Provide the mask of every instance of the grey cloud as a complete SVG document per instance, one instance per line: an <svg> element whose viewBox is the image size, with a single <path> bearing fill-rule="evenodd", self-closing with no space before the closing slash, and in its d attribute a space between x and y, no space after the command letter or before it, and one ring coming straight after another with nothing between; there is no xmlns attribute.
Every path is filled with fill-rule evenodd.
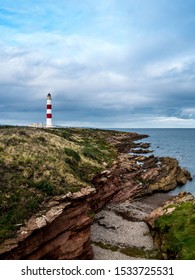
<svg viewBox="0 0 195 280"><path fill-rule="evenodd" d="M194 99L194 92L195 88L193 79L195 71L195 60L193 56L185 60L186 54L181 55L180 50L173 57L174 46L169 51L164 48L169 44L164 41L164 45L151 48L151 41L137 48L128 49L122 45L115 45L103 40L96 40L85 37L71 37L64 40L61 35L53 38L47 34L47 47L50 42L57 42L57 47L61 42L64 49L60 48L59 57L54 51L55 43L44 52L44 44L37 50L27 46L28 38L22 37L25 42L23 48L6 49L0 57L1 71L0 86L1 122L6 119L6 112L8 112L7 119L16 121L16 117L26 123L38 120L44 121L45 115L45 99L48 92L52 93L53 98L54 116L56 123L66 121L74 121L96 123L127 123L132 121L136 122L152 118L167 117L186 118L187 114L183 110L190 107ZM174 66L170 69L170 65L173 59L179 62L180 68ZM70 55L70 46L75 47ZM190 114L189 118L195 118L194 114ZM37 43L42 39L38 38Z"/></svg>

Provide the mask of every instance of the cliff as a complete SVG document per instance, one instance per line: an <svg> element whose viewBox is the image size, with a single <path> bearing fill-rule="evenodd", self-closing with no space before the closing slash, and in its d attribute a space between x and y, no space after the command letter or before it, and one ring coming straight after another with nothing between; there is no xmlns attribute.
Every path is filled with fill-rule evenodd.
<svg viewBox="0 0 195 280"><path fill-rule="evenodd" d="M93 259L93 252L90 246L90 228L93 221L93 216L90 211L90 205L86 202L87 197L94 193L95 189L87 187L74 195L70 193L64 196L54 198L48 204L44 214L38 213L29 219L27 223L18 230L16 238L8 239L0 246L0 253L1 259L84 259Z"/></svg>
<svg viewBox="0 0 195 280"><path fill-rule="evenodd" d="M92 177L105 168L104 165L109 165L116 157L116 152L105 139L114 133L95 130L69 129L44 129L22 128L18 127L16 128L1 128L0 131L0 243L9 237L13 237L20 226L34 214L45 209L48 202L55 196L66 195L69 191L76 192L89 185Z"/></svg>
<svg viewBox="0 0 195 280"><path fill-rule="evenodd" d="M179 184L183 184L191 178L189 173L178 166L178 162L174 159L140 155L141 151L146 151L150 146L133 142L146 136L133 133L122 133L114 131L108 131L77 129L36 130L24 128L16 128L11 130L2 129L0 146L1 156L1 173L2 177L1 186L1 228L0 235L2 242L0 246L0 259L93 259L93 252L90 242L90 229L96 212L108 203L115 203L161 190L167 191L174 188ZM138 149L138 154L127 154L127 152L136 152ZM11 216L11 222L7 221Z"/></svg>

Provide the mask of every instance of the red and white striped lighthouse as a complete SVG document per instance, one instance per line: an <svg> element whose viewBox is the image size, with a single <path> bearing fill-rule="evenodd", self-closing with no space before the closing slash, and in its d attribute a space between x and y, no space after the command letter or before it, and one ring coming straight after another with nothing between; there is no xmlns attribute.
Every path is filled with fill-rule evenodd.
<svg viewBox="0 0 195 280"><path fill-rule="evenodd" d="M46 126L47 128L52 127L53 127L52 122L52 100L51 95L52 94L48 93L47 98L47 103L46 118Z"/></svg>

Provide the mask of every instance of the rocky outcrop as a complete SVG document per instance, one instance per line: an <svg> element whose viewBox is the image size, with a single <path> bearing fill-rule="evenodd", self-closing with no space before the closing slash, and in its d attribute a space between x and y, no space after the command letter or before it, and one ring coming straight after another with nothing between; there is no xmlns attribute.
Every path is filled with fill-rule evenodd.
<svg viewBox="0 0 195 280"><path fill-rule="evenodd" d="M153 237L155 246L161 251L161 258L166 259L194 259L195 254L193 249L194 245L194 229L195 229L193 217L194 217L194 213L195 197L190 193L182 192L177 196L173 197L166 201L162 206L155 209L145 218L145 220L150 228L150 231ZM162 218L162 220L159 219Z"/></svg>
<svg viewBox="0 0 195 280"><path fill-rule="evenodd" d="M90 187L84 188L79 192L73 194L69 192L66 196L53 197L46 207L45 211L34 216L21 227L15 238L7 240L0 245L0 259L93 259L93 253L90 236L91 234L91 225L94 219L94 214L100 210L108 203L116 203L158 191L167 191L175 188L177 184L183 184L189 179L191 179L189 172L180 168L176 160L169 158L157 158L153 156L145 156L133 154L123 154L136 148L136 144L132 141L144 138L135 134L125 134L122 136L113 138L108 140L119 150L119 155L117 159L110 168L95 176L92 180L94 188ZM139 142L138 147L142 149L148 148L148 145L141 145Z"/></svg>
<svg viewBox="0 0 195 280"><path fill-rule="evenodd" d="M191 174L186 170L181 168L178 164L177 160L173 158L166 157L164 158L160 158L158 163L159 167L158 170L152 168L144 173L141 177L144 179L147 178L149 181L151 177L152 182L150 184L149 188L152 192L155 191L168 191L173 189L177 186L186 184L188 180L192 180ZM156 173L156 177L155 179L154 173Z"/></svg>
<svg viewBox="0 0 195 280"><path fill-rule="evenodd" d="M170 215L176 208L178 206L185 202L194 200L194 196L190 193L182 192L177 196L173 197L166 201L162 206L155 209L149 214L145 220L146 220L149 226L153 229L155 228L155 223L158 218L165 215Z"/></svg>
<svg viewBox="0 0 195 280"><path fill-rule="evenodd" d="M166 192L175 188L179 184L184 184L187 180L191 180L191 175L187 170L181 169L176 159L170 158L157 158L153 156L148 157L135 155L121 154L117 162L115 162L111 168L102 172L102 173L95 176L92 181L97 190L97 191L92 200L91 204L94 211L101 209L107 202L114 203L122 202L128 199L147 195L159 191L164 191Z"/></svg>

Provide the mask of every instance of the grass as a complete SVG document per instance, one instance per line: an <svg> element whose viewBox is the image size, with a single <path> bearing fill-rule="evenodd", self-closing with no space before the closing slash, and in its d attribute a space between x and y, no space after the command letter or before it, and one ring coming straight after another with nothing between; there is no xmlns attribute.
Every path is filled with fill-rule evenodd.
<svg viewBox="0 0 195 280"><path fill-rule="evenodd" d="M38 190L39 190L45 194L49 196L54 194L54 188L49 181L45 180L40 181L35 183L36 182L29 182L29 186L30 186Z"/></svg>
<svg viewBox="0 0 195 280"><path fill-rule="evenodd" d="M169 259L179 259L186 260L195 259L195 206L194 201L190 201L192 202L187 202L183 203L179 206L177 206L175 210L169 215L165 215L157 219L156 223L156 227L159 232L161 237L163 241L161 251L167 255Z"/></svg>
<svg viewBox="0 0 195 280"><path fill-rule="evenodd" d="M65 146L64 150L65 154L69 157L73 159L74 161L78 163L79 162L81 161L81 156L78 154L79 153L69 148L66 148Z"/></svg>
<svg viewBox="0 0 195 280"><path fill-rule="evenodd" d="M143 247L126 247L128 248L124 248L120 249L120 252L128 256L133 257L147 259L160 259L160 255L158 251L156 250L147 250Z"/></svg>
<svg viewBox="0 0 195 280"><path fill-rule="evenodd" d="M147 250L143 247L137 248L139 247L121 247L114 245L109 244L101 242L94 242L95 245L103 249L109 250L115 252L119 252L130 257L134 257L140 259L138 258L151 259L160 259L160 256L158 251L152 250Z"/></svg>
<svg viewBox="0 0 195 280"><path fill-rule="evenodd" d="M42 194L34 192L33 190L26 190L25 188L17 189L15 188L13 192L8 195L2 195L1 193L0 200L0 206L1 204L0 211L0 242L2 242L7 238L12 237L19 227L24 221L26 219L30 218L32 214L39 210L40 208L40 202L41 204L43 198Z"/></svg>
<svg viewBox="0 0 195 280"><path fill-rule="evenodd" d="M107 244L100 241L101 242L94 242L95 245L103 249L109 250L113 252L116 252L120 250L120 247L119 247L115 245Z"/></svg>
<svg viewBox="0 0 195 280"><path fill-rule="evenodd" d="M13 237L19 226L22 224L34 214L44 208L48 200L55 195L65 194L70 191L77 192L83 187L87 186L94 175L104 169L104 163L111 164L117 155L116 150L109 144L107 140L110 136L117 135L119 132L91 129L68 128L66 129L42 129L19 127L11 127L1 127L0 132L0 242L3 242L6 238Z"/></svg>
<svg viewBox="0 0 195 280"><path fill-rule="evenodd" d="M103 161L102 154L102 153L98 148L88 144L86 145L84 146L86 147L84 147L82 152L85 157L89 158L98 162L99 163L101 163Z"/></svg>

